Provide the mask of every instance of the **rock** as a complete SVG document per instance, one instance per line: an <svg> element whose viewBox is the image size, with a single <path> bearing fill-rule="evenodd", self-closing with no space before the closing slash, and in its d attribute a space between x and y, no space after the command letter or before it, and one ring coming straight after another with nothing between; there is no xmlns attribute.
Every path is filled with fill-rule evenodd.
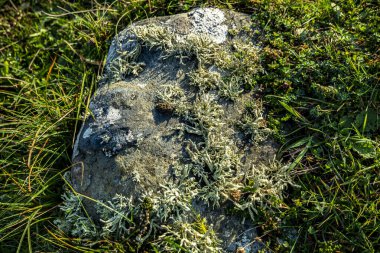
<svg viewBox="0 0 380 253"><path fill-rule="evenodd" d="M260 50L252 40L252 29L249 16L231 11L208 8L200 8L184 14L147 19L131 25L114 38L107 58L104 75L90 104L90 113L78 134L73 153L72 183L75 190L95 200L109 201L118 193L133 200L134 205L138 206L149 198L153 205L150 223L164 224L173 228L177 221L193 224L192 212L206 218L208 224L215 232L224 252L255 252L259 246L253 241L257 235L252 221L249 216L243 218L229 213L236 208L252 215L258 200L265 204L268 193L280 195L288 179L283 173L283 166L273 166L272 162L277 146L267 138L269 131L265 124L261 104L243 87L252 85L249 77L261 70L257 55ZM88 213L96 220L100 219L93 201L84 200ZM246 190L260 187L252 194ZM163 243L158 245L164 250L168 246ZM169 228L164 234L171 233Z"/></svg>

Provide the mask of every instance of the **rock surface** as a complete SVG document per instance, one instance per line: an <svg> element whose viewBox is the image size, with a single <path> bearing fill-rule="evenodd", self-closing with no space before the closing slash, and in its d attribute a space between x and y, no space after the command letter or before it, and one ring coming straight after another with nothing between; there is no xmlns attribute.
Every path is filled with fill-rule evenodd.
<svg viewBox="0 0 380 253"><path fill-rule="evenodd" d="M234 50L231 43L240 42L245 45L254 45L249 35L252 31L249 16L239 13L211 8L195 9L188 13L165 17L154 18L135 23L120 33L113 41L108 55L104 76L90 104L90 112L78 135L73 153L72 183L75 190L94 199L104 201L111 200L117 193L132 198L137 204L149 193L152 198L164 198L163 187L191 179L197 183L192 197L191 204L195 211L205 217L221 242L222 251L233 252L239 247L245 247L245 252L256 252L259 246L253 241L257 235L253 224L249 217L244 218L227 214L227 210L235 205L239 206L240 198L248 198L242 190L246 185L247 173L262 164L269 165L275 154L274 144L268 140L261 143L260 148L252 141L255 134L253 130L246 134L248 123L242 127L235 123L241 121L247 110L247 104L254 100L249 93L245 93L242 89L246 81L241 73L231 77L231 63L224 70L221 63L230 59L219 59L219 64L212 61L207 62L207 52L202 54L197 47L186 49L190 45L189 41L207 42L207 46L199 48L206 50L209 44L226 51ZM227 84L225 90L213 87L204 88L193 84L201 77L211 79L201 84L214 83ZM97 219L97 214L92 202L85 201L86 208L91 216ZM264 124L259 111L252 126ZM208 74L201 76L198 71L202 66ZM211 157L209 162L199 158L202 154ZM239 88L234 89L232 80L238 79ZM210 122L202 121L203 116L212 117ZM214 190L216 195L208 196L205 192ZM266 126L260 126L255 130L264 131ZM217 178L220 173L225 173L226 178ZM198 115L210 109L210 114ZM212 138L220 138L219 142L214 142ZM214 172L225 168L227 172ZM203 104L204 108L192 109ZM231 153L234 158L225 158ZM211 47L209 54L215 53ZM245 64L242 56L240 64ZM205 188L210 182L210 190ZM225 157L217 158L218 153ZM191 168L185 174L185 168ZM214 111L221 114L215 116ZM214 107L208 108L211 103ZM185 178L179 179L183 174Z"/></svg>

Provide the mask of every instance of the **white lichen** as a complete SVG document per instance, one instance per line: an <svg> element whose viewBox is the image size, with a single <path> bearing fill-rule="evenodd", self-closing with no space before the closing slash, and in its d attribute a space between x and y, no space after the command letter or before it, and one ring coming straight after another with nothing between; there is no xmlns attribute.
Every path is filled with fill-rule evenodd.
<svg viewBox="0 0 380 253"><path fill-rule="evenodd" d="M266 125L261 100L252 100L249 109L239 116L241 120L237 123L228 121L229 117L223 103L233 103L240 100L245 87L253 87L252 76L262 71L259 59L260 49L248 41L243 41L238 39L226 42L227 26L223 24L225 20L224 13L216 9L198 9L189 14L192 29L188 35L178 35L171 28L155 25L134 26L129 30L143 47L160 49L163 53L163 58L174 56L182 60L187 57L195 57L198 67L186 74L190 83L196 91L191 93L176 85L163 85L157 88L156 98L158 103L171 109L175 115L182 119L182 123L177 126L184 139L186 134L197 137L185 139L187 159L173 161L174 180L170 180L158 187L155 192L146 192L138 201L118 194L110 201L97 205L102 224L100 228L92 227L73 195L67 195L61 208L66 214L67 224L60 223L60 228L73 230L76 236L83 232L83 236L121 237L132 232L136 225L131 217L144 217L144 227L134 239L140 244L160 230L162 234L155 238L153 245L162 252L177 252L185 249L190 252L220 252L220 243L211 228L207 227L205 221L200 222L192 206L193 200L200 200L216 207L230 200L238 209L249 212L253 221L258 207L271 209L282 196L283 192L292 182L288 167L275 160L269 165L254 165L247 171L242 164L244 153L238 147L236 139L236 131L241 131L252 140L252 145L257 145L268 138L270 131ZM136 62L142 47L138 47L131 51L119 52L119 57L111 62L109 72L116 74L116 81L121 75L138 74L144 65ZM122 117L119 110L110 106L105 117L102 111L95 113L96 120L112 124ZM137 184L141 179L137 170L131 170L133 181ZM91 134L91 128L87 128L82 138L88 138ZM137 161L128 161L127 167L137 167ZM127 139L133 137L132 132L128 132Z"/></svg>
<svg viewBox="0 0 380 253"><path fill-rule="evenodd" d="M162 227L165 231L158 239L158 240L154 242L154 246L158 248L160 252L184 252L205 253L203 252L212 253L220 252L223 250L218 246L220 242L215 234L212 230L208 230L205 232L199 231L194 223L189 223L178 220L170 225L163 225Z"/></svg>
<svg viewBox="0 0 380 253"><path fill-rule="evenodd" d="M108 109L107 115L106 118L107 123L113 124L114 123L118 120L122 118L122 116L119 109L113 108L115 107L110 106Z"/></svg>
<svg viewBox="0 0 380 253"><path fill-rule="evenodd" d="M218 9L210 8L201 8L193 11L188 14L190 18L190 22L192 26L191 31L196 34L207 36L215 43L219 44L225 42L228 32L228 26L223 23L226 19L223 11Z"/></svg>
<svg viewBox="0 0 380 253"><path fill-rule="evenodd" d="M82 137L85 139L90 137L91 136L93 132L91 127L88 127L84 132Z"/></svg>
<svg viewBox="0 0 380 253"><path fill-rule="evenodd" d="M64 217L55 220L54 222L58 227L59 229L64 231L75 237L88 238L95 238L98 236L99 232L95 224L92 220L86 213L83 208L82 202L83 198L77 195L70 191L66 191L62 196L63 202L60 209L64 215Z"/></svg>
<svg viewBox="0 0 380 253"><path fill-rule="evenodd" d="M157 93L158 100L166 103L174 109L175 114L184 119L186 123L182 125L182 130L188 133L197 135L202 137L203 141L197 143L189 140L186 150L190 158L190 163L183 167L187 172L191 172L199 184L196 197L215 206L228 199L231 192L241 191L245 184L238 178L242 178L242 155L236 145L233 137L235 132L234 126L226 122L229 115L225 115L224 108L217 102L221 96L233 101L238 100L243 91L242 87L251 85L252 76L261 70L258 55L260 50L249 41L233 40L229 46L222 47L205 36L197 36L191 33L180 39L168 28L151 25L150 26L136 27L131 31L148 47L157 47L164 51L168 56L177 55L181 57L192 55L196 56L199 67L187 74L191 84L200 89L195 96L188 97L180 87L174 86L162 86ZM241 117L241 121L237 125L256 143L262 142L269 136L270 132L265 123L262 104L259 100L252 102L251 112L244 113ZM266 201L266 196L263 191L259 191L254 197L254 201ZM271 170L262 170L262 178L271 174ZM270 192L280 199L282 190ZM276 176L268 183L277 188Z"/></svg>
<svg viewBox="0 0 380 253"><path fill-rule="evenodd" d="M133 223L132 217L137 211L137 210L132 201L132 197L128 198L120 194L116 194L110 201L107 201L106 206L98 204L97 206L97 211L100 215L100 220L102 224L101 229L101 236L106 237L112 236L118 238L120 238L125 235L131 232Z"/></svg>

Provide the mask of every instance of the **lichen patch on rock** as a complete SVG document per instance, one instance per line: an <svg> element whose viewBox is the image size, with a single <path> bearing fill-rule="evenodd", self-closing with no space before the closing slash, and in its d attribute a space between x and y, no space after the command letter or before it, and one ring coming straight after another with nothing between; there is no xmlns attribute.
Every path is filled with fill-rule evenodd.
<svg viewBox="0 0 380 253"><path fill-rule="evenodd" d="M205 8L203 9L197 9L189 13L190 18L190 22L192 25L191 31L198 34L207 36L214 42L218 44L225 42L227 38L228 26L222 23L226 20L224 12L222 10L210 8Z"/></svg>
<svg viewBox="0 0 380 253"><path fill-rule="evenodd" d="M261 71L259 58L260 48L255 45L245 31L238 32L236 36L227 36L228 29L246 26L250 17L239 13L211 8L195 9L190 13L145 20L132 25L115 37L110 50L104 75L90 104L91 114L87 118L79 134L73 157L74 164L70 179L75 190L91 198L107 203L115 209L124 208L115 214L88 200L83 201L89 215L100 223L104 234L129 232L139 224L144 224L135 239L139 244L153 237L155 248L169 252L172 245L164 238L170 238L193 252L233 252L239 247L244 247L247 253L256 251L260 244L253 241L256 234L254 222L257 209L275 205L277 199L282 197L282 192L292 181L287 165L275 160L276 145L269 137L271 132L266 125L262 102L245 89L254 85L249 77ZM138 220L131 222L119 214L136 216ZM118 229L115 219L119 220L123 227ZM246 213L244 218L231 213Z"/></svg>

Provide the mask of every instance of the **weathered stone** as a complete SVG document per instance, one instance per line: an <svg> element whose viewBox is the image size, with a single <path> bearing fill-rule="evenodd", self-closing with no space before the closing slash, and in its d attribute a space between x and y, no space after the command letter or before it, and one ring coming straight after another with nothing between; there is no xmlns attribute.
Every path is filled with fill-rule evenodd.
<svg viewBox="0 0 380 253"><path fill-rule="evenodd" d="M250 17L244 14L211 8L195 9L188 13L165 17L154 18L135 23L120 33L113 41L108 55L104 77L99 83L99 88L90 103L90 113L82 127L76 141L73 157L72 180L73 186L77 191L94 199L106 201L118 194L133 198L136 203L141 202L143 197L148 195L161 197L162 185L166 185L169 181L175 184L178 180L178 174L173 176L173 171L177 165L190 166L196 160L194 148L203 149L207 142L204 136L213 137L213 125L208 129L209 133L203 136L195 125L189 122L192 116L180 111L178 107L158 97L166 87L177 87L181 89L186 105L204 102L209 100L199 100L199 92L202 88L193 86L190 73L200 67L201 63L197 50L181 51L187 40L199 38L223 49L231 46L231 41L243 42L242 44L252 43L250 36ZM202 93L210 95L220 115L213 118L225 123L219 127L233 147L229 149L237 158L236 165L228 165L229 176L226 180L236 177L229 188L222 189L215 203L207 203L196 196L192 203L194 209L206 218L221 240L224 251L233 252L239 247L245 247L245 252L253 252L257 250L258 245L252 242L257 235L252 220L227 214L226 210L233 205L230 201L238 203L244 183L242 178L246 172L259 164L268 164L275 154L274 144L268 140L259 147L254 145L250 138L240 130L237 124L246 110L246 103L253 100L250 94L238 91L236 96L224 97L218 92L218 88L203 89ZM174 47L176 52L168 52L167 44L159 46L143 39L135 30L152 28L165 28L180 46ZM216 82L220 82L233 71L224 69L211 62L201 66L208 66L207 72L215 76ZM96 219L97 214L92 202L84 201L90 215ZM196 179L200 188L205 184L193 170L186 176ZM208 168L203 172L210 175L210 180L214 180L211 165L206 163ZM227 147L212 147L216 149Z"/></svg>

